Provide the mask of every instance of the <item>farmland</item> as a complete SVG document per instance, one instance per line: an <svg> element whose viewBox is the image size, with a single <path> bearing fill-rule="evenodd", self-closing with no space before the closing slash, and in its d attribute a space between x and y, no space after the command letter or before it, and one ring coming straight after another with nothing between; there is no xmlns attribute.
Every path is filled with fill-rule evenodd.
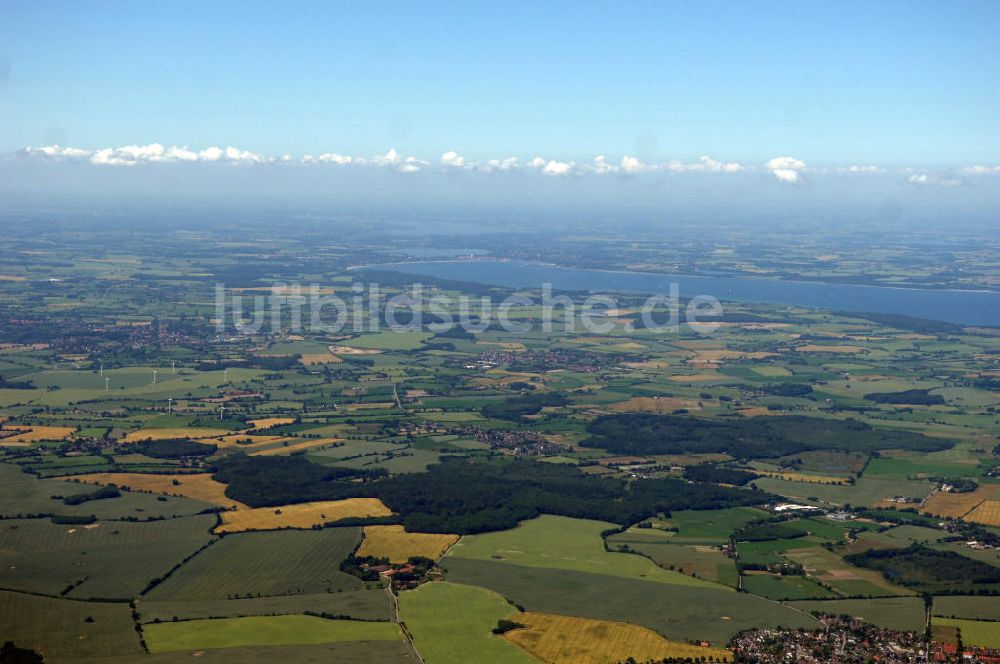
<svg viewBox="0 0 1000 664"><path fill-rule="evenodd" d="M130 609L126 603L93 603L43 597L16 592L0 591L0 631L6 640L12 640L24 647L35 649L46 657L70 660L84 657L117 656L139 656L142 650L130 616ZM58 625L60 629L53 629L53 625Z"/></svg>
<svg viewBox="0 0 1000 664"><path fill-rule="evenodd" d="M491 633L498 620L518 615L518 610L506 602L502 596L481 588L451 583L431 583L401 594L399 598L401 619L413 635L414 644L428 664L444 664L450 662L462 662L490 664L530 664L536 660L502 638Z"/></svg>
<svg viewBox="0 0 1000 664"><path fill-rule="evenodd" d="M230 617L283 615L312 613L348 617L356 620L389 621L391 617L390 598L381 590L358 590L327 593L280 595L244 599L201 600L197 601L177 600L156 600L144 599L137 603L142 622L166 622L174 619L185 620Z"/></svg>
<svg viewBox="0 0 1000 664"><path fill-rule="evenodd" d="M386 622L368 622L341 620L332 620L311 616L278 616L229 618L151 624L144 627L143 634L152 653L176 651L270 645L299 645L329 643L347 641L381 641L402 640L402 635L397 625Z"/></svg>
<svg viewBox="0 0 1000 664"><path fill-rule="evenodd" d="M283 284L318 282L323 293L358 294L366 305L405 293L410 276L346 267L402 260L418 241L345 230L335 242L305 224L279 240L249 225L237 237L212 228L139 242L111 229L69 244L51 233L38 240L8 238L18 254L0 272L26 276L23 281L0 281L0 303L9 314L0 345L0 587L4 587L4 632L56 661L106 656L159 662L282 659L289 661L510 662L618 661L678 656L730 658L729 640L746 629L820 628L811 612L843 614L886 628L922 632L925 598L938 619L993 620L1000 565L1000 461L995 329L777 305L726 302L723 324L709 337L685 325L666 335L640 321L644 296L620 292L607 331L543 329L540 306L515 306L510 315L532 329L508 330L493 319L479 331L422 329L414 334L367 328L351 309L342 330L216 327L215 283L225 281L226 298L289 292ZM601 241L548 239L587 265L647 265L641 252L600 235ZM514 289L434 278L426 286L437 294L471 298L512 295ZM490 237L495 257L472 267L490 270L529 247ZM687 256L693 269L733 265L658 243L656 255ZM67 635L48 635L34 623L49 614L67 622ZM41 245L72 254L64 263L34 253ZM377 278L380 294L355 290ZM503 631L501 619L525 625ZM715 650L688 650L704 640Z"/></svg>
<svg viewBox="0 0 1000 664"><path fill-rule="evenodd" d="M242 509L221 513L222 523L215 530L220 533L232 533L253 530L272 530L284 528L308 528L352 517L388 516L392 512L376 499L352 498L336 501L326 501L288 505L277 507Z"/></svg>
<svg viewBox="0 0 1000 664"><path fill-rule="evenodd" d="M443 534L407 533L402 526L388 526L366 526L363 531L364 539L358 550L358 556L371 556L377 558L387 558L392 562L405 562L409 557L418 556L434 559L440 558L459 538L455 535Z"/></svg>
<svg viewBox="0 0 1000 664"><path fill-rule="evenodd" d="M815 627L817 623L809 616L793 609L749 594L698 586L654 583L600 574L514 565L493 561L462 559L449 556L443 560L447 578L456 582L489 588L531 611L631 623L649 628L672 640L681 641L703 639L717 646L724 646L734 634L742 630L767 625Z"/></svg>
<svg viewBox="0 0 1000 664"><path fill-rule="evenodd" d="M38 519L0 520L0 548L5 564L0 570L0 587L81 599L106 598L126 600L137 595L153 580L168 572L176 562L194 553L213 539L209 531L216 519L212 516L194 516L153 522L107 522L85 525L61 525Z"/></svg>
<svg viewBox="0 0 1000 664"><path fill-rule="evenodd" d="M76 476L70 476L73 480L90 484L113 485L139 492L146 492L185 497L228 508L246 506L225 496L225 485L214 480L206 473L198 473L178 475L168 475L141 473L93 473Z"/></svg>
<svg viewBox="0 0 1000 664"><path fill-rule="evenodd" d="M614 525L598 522L545 516L523 523L513 530L466 537L450 550L448 557L478 560L497 560L513 565L570 570L670 584L711 587L718 586L657 567L645 558L624 554L607 552L602 544L601 532Z"/></svg>
<svg viewBox="0 0 1000 664"><path fill-rule="evenodd" d="M505 633L505 637L542 661L551 664L578 662L582 664L601 664L629 659L648 661L673 658L691 658L700 661L732 661L732 654L729 650L708 648L669 641L650 630L630 624L528 612L516 615L514 621L524 626Z"/></svg>
<svg viewBox="0 0 1000 664"><path fill-rule="evenodd" d="M147 598L155 600L210 600L231 598L344 591L358 589L363 584L357 579L339 570L339 563L355 546L360 538L360 531L355 528L333 528L302 531L292 530L261 533L240 533L228 535L210 546L172 574L148 593Z"/></svg>
<svg viewBox="0 0 1000 664"><path fill-rule="evenodd" d="M811 601L799 601L788 603L793 607L806 612L818 612L834 615L846 614L860 620L891 629L906 631L919 631L924 628L926 620L925 606L922 599L915 597L899 597L897 598L875 598L862 600L854 599Z"/></svg>
<svg viewBox="0 0 1000 664"><path fill-rule="evenodd" d="M961 639L963 643L990 648L1000 648L1000 622L942 618L935 617L931 622L935 626L957 628Z"/></svg>

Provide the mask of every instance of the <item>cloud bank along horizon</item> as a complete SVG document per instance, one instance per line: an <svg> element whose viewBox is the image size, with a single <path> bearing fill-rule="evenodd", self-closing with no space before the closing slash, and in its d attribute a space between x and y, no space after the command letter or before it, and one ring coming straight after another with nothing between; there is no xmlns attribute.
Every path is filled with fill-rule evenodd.
<svg viewBox="0 0 1000 664"><path fill-rule="evenodd" d="M454 150L444 151L437 160L402 155L394 148L375 156L355 156L332 152L294 156L289 154L267 155L231 146L192 149L187 146L167 146L156 142L143 145L130 145L92 149L55 145L37 147L29 146L7 156L15 160L84 163L96 166L136 166L150 164L220 163L236 165L327 165L358 168L383 168L402 175L423 172L450 174L464 172L482 174L509 173L534 173L546 176L570 177L611 175L626 176L660 173L749 174L763 172L782 184L800 185L808 182L810 175L878 176L898 175L911 185L957 188L980 176L1000 176L1000 165L973 164L955 169L931 171L910 166L894 167L860 164L811 167L802 159L791 156L774 157L759 165L719 160L706 155L687 161L675 159L648 163L628 154L615 161L602 154L583 162L538 156L526 159L515 156L477 160L468 159Z"/></svg>

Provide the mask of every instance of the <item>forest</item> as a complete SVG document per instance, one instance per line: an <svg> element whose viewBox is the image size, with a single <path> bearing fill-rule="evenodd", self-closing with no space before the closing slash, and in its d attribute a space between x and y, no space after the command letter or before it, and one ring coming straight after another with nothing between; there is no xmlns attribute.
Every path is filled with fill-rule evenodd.
<svg viewBox="0 0 1000 664"><path fill-rule="evenodd" d="M664 478L636 482L586 475L574 467L518 459L482 463L456 458L429 467L426 473L403 474L385 478L386 473L317 465L297 457L254 457L233 454L217 462L214 479L227 483L226 496L256 507L355 497L376 497L399 516L399 521L411 532L467 534L513 528L521 521L545 514L601 520L624 525L673 510L710 509L763 504L778 499L770 493Z"/></svg>
<svg viewBox="0 0 1000 664"><path fill-rule="evenodd" d="M586 427L591 436L581 443L583 447L597 448L618 454L635 455L700 453L726 453L741 459L768 458L814 450L836 450L852 452L870 452L882 449L904 449L925 452L940 451L951 447L952 443L910 432L876 428L856 420L834 420L792 415L779 418L708 419L670 415L639 414L601 415Z"/></svg>

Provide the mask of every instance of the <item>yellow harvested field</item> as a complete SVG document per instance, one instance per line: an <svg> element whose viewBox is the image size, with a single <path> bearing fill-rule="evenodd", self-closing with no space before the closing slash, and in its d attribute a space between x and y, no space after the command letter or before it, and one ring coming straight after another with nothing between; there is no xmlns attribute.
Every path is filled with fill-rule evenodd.
<svg viewBox="0 0 1000 664"><path fill-rule="evenodd" d="M735 411L740 415L746 417L769 416L777 414L777 411L772 411L765 407L761 406L759 407L747 407L739 408Z"/></svg>
<svg viewBox="0 0 1000 664"><path fill-rule="evenodd" d="M625 401L612 404L608 406L608 410L619 412L670 413L677 409L699 410L703 409L698 400L669 397L634 397Z"/></svg>
<svg viewBox="0 0 1000 664"><path fill-rule="evenodd" d="M530 612L514 615L511 620L527 626L506 632L504 637L547 664L613 664L630 658L640 662L690 658L694 661L728 662L733 660L732 652L724 649L698 646L667 640L652 630L631 624Z"/></svg>
<svg viewBox="0 0 1000 664"><path fill-rule="evenodd" d="M387 558L393 563L405 563L411 556L420 556L437 560L459 539L459 535L445 534L407 533L402 525L388 525L384 526L365 526L364 531L364 539L356 555Z"/></svg>
<svg viewBox="0 0 1000 664"><path fill-rule="evenodd" d="M48 440L64 440L77 430L73 427L47 426L5 425L0 435L13 431L17 432L12 435L0 438L0 445L14 445L21 446L36 442Z"/></svg>
<svg viewBox="0 0 1000 664"><path fill-rule="evenodd" d="M965 516L964 520L989 526L1000 527L1000 500L986 500L981 503Z"/></svg>
<svg viewBox="0 0 1000 664"><path fill-rule="evenodd" d="M349 411L368 410L377 409L391 409L397 405L393 402L372 402L368 403L359 403L347 404L346 409Z"/></svg>
<svg viewBox="0 0 1000 664"><path fill-rule="evenodd" d="M222 524L214 530L218 533L240 532L252 530L271 530L283 528L307 528L351 517L391 516L391 511L377 498L352 498L337 501L325 501L261 508L242 509L221 513Z"/></svg>
<svg viewBox="0 0 1000 664"><path fill-rule="evenodd" d="M250 420L247 422L253 430L258 431L281 425L291 424L295 422L295 418L285 417L273 417L271 418L266 418Z"/></svg>
<svg viewBox="0 0 1000 664"><path fill-rule="evenodd" d="M794 481L811 483L830 484L847 484L847 477L827 476L823 476L813 475L795 472L779 472L757 471L759 474L788 481Z"/></svg>
<svg viewBox="0 0 1000 664"><path fill-rule="evenodd" d="M794 349L799 352L825 353L854 354L862 352L864 350L861 346L847 345L826 345L809 344L797 347Z"/></svg>
<svg viewBox="0 0 1000 664"><path fill-rule="evenodd" d="M46 349L50 346L46 343L23 344L15 343L0 343L0 351L22 352L25 351L42 350Z"/></svg>
<svg viewBox="0 0 1000 664"><path fill-rule="evenodd" d="M651 359L650 361L634 362L624 362L623 365L630 368L637 369L651 369L649 370L669 368L670 362L662 360L655 361Z"/></svg>
<svg viewBox="0 0 1000 664"><path fill-rule="evenodd" d="M915 501L899 502L889 498L884 498L877 501L871 505L873 508L880 509L916 509L919 503Z"/></svg>
<svg viewBox="0 0 1000 664"><path fill-rule="evenodd" d="M250 435L243 433L239 433L202 441L216 445L220 448L256 449L263 447L286 441L295 440L294 438L286 436L260 435Z"/></svg>
<svg viewBox="0 0 1000 664"><path fill-rule="evenodd" d="M58 479L70 479L89 484L108 485L113 484L120 487L128 487L132 490L187 497L225 507L246 508L244 504L225 496L226 484L213 480L210 473L186 474L172 474L168 475L136 473L93 473Z"/></svg>
<svg viewBox="0 0 1000 664"><path fill-rule="evenodd" d="M306 439L295 443L289 442L286 444L282 443L277 446L253 452L250 455L257 456L272 456L288 454L299 451L309 449L326 446L340 442L344 439L336 438L321 438L319 439ZM289 439L290 441L299 439Z"/></svg>
<svg viewBox="0 0 1000 664"><path fill-rule="evenodd" d="M337 355L368 355L379 354L383 351L376 349L369 349L338 345L328 346L330 353Z"/></svg>
<svg viewBox="0 0 1000 664"><path fill-rule="evenodd" d="M177 428L147 429L141 429L126 435L122 442L128 443L149 440L190 439L212 438L224 436L231 433L230 431L218 429L202 428L187 428L179 427Z"/></svg>
<svg viewBox="0 0 1000 664"><path fill-rule="evenodd" d="M300 358L299 362L305 366L313 366L344 362L341 358L335 355L328 353L319 353L317 354L303 354Z"/></svg>
<svg viewBox="0 0 1000 664"><path fill-rule="evenodd" d="M621 351L640 351L645 350L648 348L639 342L622 342L621 343L613 344L606 347L610 349Z"/></svg>
<svg viewBox="0 0 1000 664"><path fill-rule="evenodd" d="M738 359L762 359L777 356L773 353L760 351L752 352L748 352L718 349L710 349L708 350L698 350L695 357L688 360L687 363L693 365L711 365L719 363L725 360Z"/></svg>
<svg viewBox="0 0 1000 664"><path fill-rule="evenodd" d="M770 322L717 322L715 324L721 327L739 327L744 329L757 330L770 330L786 328L792 325L788 323Z"/></svg>
<svg viewBox="0 0 1000 664"><path fill-rule="evenodd" d="M930 495L925 501L920 511L934 516L959 518L963 517L984 501L993 499L998 491L998 487L994 485L980 485L977 489L971 492L959 493L947 493L938 491Z"/></svg>
<svg viewBox="0 0 1000 664"><path fill-rule="evenodd" d="M522 342L506 342L484 341L479 340L475 342L475 345L480 346L497 346L506 350L519 351L524 351L528 349Z"/></svg>

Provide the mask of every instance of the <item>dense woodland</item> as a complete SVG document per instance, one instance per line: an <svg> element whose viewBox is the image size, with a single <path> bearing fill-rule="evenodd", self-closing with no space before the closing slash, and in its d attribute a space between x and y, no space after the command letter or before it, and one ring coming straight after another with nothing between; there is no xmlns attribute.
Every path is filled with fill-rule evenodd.
<svg viewBox="0 0 1000 664"><path fill-rule="evenodd" d="M591 436L582 442L584 447L598 448L619 454L637 455L703 453L727 453L737 458L749 459L774 457L814 450L838 450L852 452L871 452L883 449L904 449L927 452L949 449L953 443L909 432L875 428L855 420L837 420L795 416L776 418L705 419L673 415L623 414L598 417L586 427Z"/></svg>
<svg viewBox="0 0 1000 664"><path fill-rule="evenodd" d="M487 404L482 409L483 415L491 418L518 421L522 421L526 416L538 414L544 407L557 407L566 405L568 401L564 394L552 392L547 393L527 394L509 398L500 402Z"/></svg>
<svg viewBox="0 0 1000 664"><path fill-rule="evenodd" d="M594 519L625 525L671 510L708 509L762 504L778 498L768 493L706 484L692 484L676 479L659 479L636 482L585 475L574 467L523 460L496 462L472 462L456 458L430 467L425 474L403 474L384 479L385 474L344 468L318 466L298 457L251 457L235 454L217 463L214 478L228 484L226 495L254 507L353 497L377 497L399 516L399 522L412 532L432 532L465 534L514 528L520 521L544 514Z"/></svg>
<svg viewBox="0 0 1000 664"><path fill-rule="evenodd" d="M156 458L171 459L179 459L187 457L200 457L212 455L216 452L217 448L216 444L208 444L186 439L160 439L139 442L131 447L135 452Z"/></svg>
<svg viewBox="0 0 1000 664"><path fill-rule="evenodd" d="M712 463L708 463L685 467L684 474L686 479L697 482L724 484L742 486L756 478L756 474L748 471Z"/></svg>
<svg viewBox="0 0 1000 664"><path fill-rule="evenodd" d="M931 394L928 390L920 389L912 389L898 392L882 392L865 394L864 399L878 403L910 405L940 405L945 403L944 398L938 394Z"/></svg>
<svg viewBox="0 0 1000 664"><path fill-rule="evenodd" d="M905 586L936 593L959 592L976 592L995 593L998 589L994 584L1000 584L1000 569L986 563L966 557L950 551L941 551L916 544L906 548L875 550L844 556L846 561L856 566L878 570L890 581Z"/></svg>

